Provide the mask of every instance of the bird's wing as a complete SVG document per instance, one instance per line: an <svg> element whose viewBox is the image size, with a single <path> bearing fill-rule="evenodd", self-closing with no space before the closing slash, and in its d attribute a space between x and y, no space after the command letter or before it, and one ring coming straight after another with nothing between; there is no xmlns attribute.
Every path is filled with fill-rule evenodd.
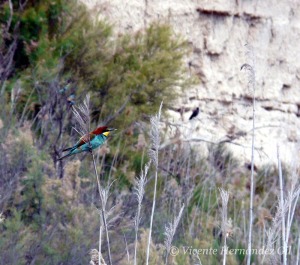
<svg viewBox="0 0 300 265"><path fill-rule="evenodd" d="M90 141L92 141L92 139L94 139L96 135L92 133L89 133L89 135L85 135L81 137L74 147L78 148L79 147Z"/></svg>
<svg viewBox="0 0 300 265"><path fill-rule="evenodd" d="M79 152L88 151L92 149L94 149L100 146L105 142L106 138L106 137L101 134L99 135L94 135L93 133L93 137L92 135L89 143L88 138L80 140L82 141L78 143L72 151L74 154L74 152L79 153Z"/></svg>
<svg viewBox="0 0 300 265"><path fill-rule="evenodd" d="M82 136L76 143L74 146L67 148L63 149L63 152L68 151L70 151L71 152L79 147L80 147L86 143L88 143L90 139L91 142L95 137L96 135L92 133L89 133L90 136L86 135Z"/></svg>

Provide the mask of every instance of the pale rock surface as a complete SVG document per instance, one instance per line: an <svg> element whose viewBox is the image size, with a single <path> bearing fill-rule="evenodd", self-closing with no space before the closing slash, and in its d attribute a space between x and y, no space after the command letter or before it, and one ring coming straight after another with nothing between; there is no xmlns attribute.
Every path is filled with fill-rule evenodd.
<svg viewBox="0 0 300 265"><path fill-rule="evenodd" d="M256 147L262 151L256 153L256 164L276 163L276 147L279 143L282 160L288 163L299 156L296 150L299 141L300 117L300 0L255 0L251 1L235 0L135 0L81 0L93 9L95 4L102 8L101 16L108 20L115 25L117 33L132 32L141 30L153 21L168 22L173 26L175 33L187 39L192 47L193 53L186 59L187 69L199 77L199 84L192 88L179 99L176 109L184 109L183 113L175 112L175 108L169 112L173 124L178 124L183 138L193 144L204 144L199 139L215 142L236 138L234 142L242 146L227 144L237 156L249 163L251 156L251 141L252 115L251 98L253 94L247 87L248 80L244 72L239 70L242 64L251 62L251 56L245 55L246 49L243 44L250 43L255 57L256 80ZM200 115L191 121L188 120L195 107L200 107Z"/></svg>

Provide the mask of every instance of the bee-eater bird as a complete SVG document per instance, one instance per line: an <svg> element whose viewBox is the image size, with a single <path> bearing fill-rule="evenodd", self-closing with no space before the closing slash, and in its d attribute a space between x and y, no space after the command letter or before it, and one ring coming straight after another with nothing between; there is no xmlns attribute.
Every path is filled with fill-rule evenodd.
<svg viewBox="0 0 300 265"><path fill-rule="evenodd" d="M111 128L106 127L108 126L102 126L104 127L99 127L93 131L81 137L76 144L72 147L64 149L63 152L68 151L70 152L64 156L61 157L57 160L61 160L67 157L78 153L85 152L89 151L90 152L94 149L103 145L111 131L115 131L117 129Z"/></svg>

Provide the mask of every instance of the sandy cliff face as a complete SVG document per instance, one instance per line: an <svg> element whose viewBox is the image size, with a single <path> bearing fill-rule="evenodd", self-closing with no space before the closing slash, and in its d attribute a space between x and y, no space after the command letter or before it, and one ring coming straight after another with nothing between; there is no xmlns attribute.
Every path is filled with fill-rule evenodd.
<svg viewBox="0 0 300 265"><path fill-rule="evenodd" d="M178 106L170 112L175 123L181 124L182 132L186 138L193 140L202 139L215 142L235 139L234 142L242 146L229 144L236 154L246 160L250 160L252 117L251 97L252 93L247 87L247 78L240 68L243 63L250 62L245 54L246 50L244 44L249 43L253 48L256 72L256 147L261 149L260 156L256 155L258 164L276 161L276 144L280 145L281 157L288 161L294 157L298 157L294 151L300 136L298 132L300 127L300 0L214 0L109 0L82 0L91 7L95 4L101 5L102 15L115 24L117 31L122 32L139 30L156 20L168 22L173 26L175 32L185 37L189 42L193 51L190 57L186 59L187 70L199 77L199 84L193 87L179 99ZM200 115L191 121L187 120L195 107L200 107ZM182 109L183 115L179 113L176 109Z"/></svg>

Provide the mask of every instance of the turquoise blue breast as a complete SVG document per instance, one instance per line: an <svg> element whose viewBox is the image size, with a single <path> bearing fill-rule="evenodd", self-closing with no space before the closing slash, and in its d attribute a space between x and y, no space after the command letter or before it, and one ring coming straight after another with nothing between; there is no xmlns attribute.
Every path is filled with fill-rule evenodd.
<svg viewBox="0 0 300 265"><path fill-rule="evenodd" d="M100 146L105 142L106 138L105 136L101 134L102 135L97 135L91 142L92 147L93 149L98 147Z"/></svg>

